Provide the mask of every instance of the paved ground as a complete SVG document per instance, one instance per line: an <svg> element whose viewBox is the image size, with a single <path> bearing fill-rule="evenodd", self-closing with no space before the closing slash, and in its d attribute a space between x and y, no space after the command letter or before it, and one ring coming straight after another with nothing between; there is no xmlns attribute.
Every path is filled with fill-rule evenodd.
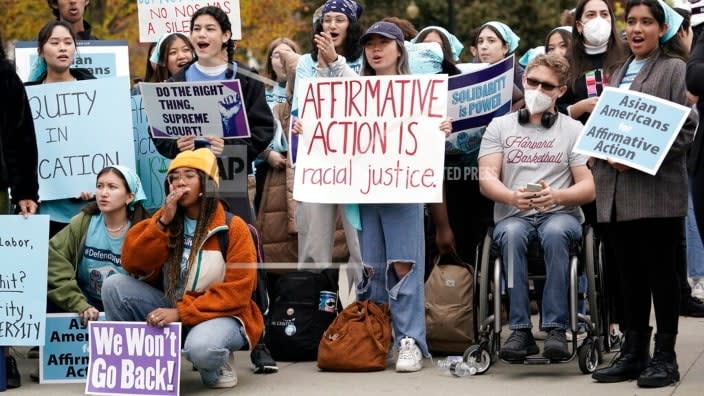
<svg viewBox="0 0 704 396"><path fill-rule="evenodd" d="M633 382L614 384L597 384L588 376L581 374L576 362L543 366L508 365L500 362L491 367L485 375L457 378L445 375L433 366L431 360L426 360L424 369L416 373L405 374L395 373L391 367L382 372L366 373L339 373L319 372L314 362L296 363L279 363L280 373L268 375L255 375L250 371L248 353L237 353L236 367L240 383L234 388L226 390L203 389L196 372L191 371L191 365L184 361L182 370L181 395L218 395L222 394L259 395L369 395L387 394L392 395L508 395L512 396L551 395L597 395L602 396L619 395L704 395L704 319L681 318L677 352L682 380L675 386L651 390L641 389ZM84 388L83 384L51 385L41 385L31 382L28 375L35 361L24 358L27 348L17 348L20 368L23 375L23 387L9 391L5 394L54 396L83 394ZM606 355L606 365L612 355Z"/></svg>

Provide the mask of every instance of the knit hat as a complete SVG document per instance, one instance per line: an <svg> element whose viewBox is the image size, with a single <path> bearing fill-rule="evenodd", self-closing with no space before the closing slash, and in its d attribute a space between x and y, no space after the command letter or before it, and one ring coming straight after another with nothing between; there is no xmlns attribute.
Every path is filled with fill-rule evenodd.
<svg viewBox="0 0 704 396"><path fill-rule="evenodd" d="M338 12L346 15L350 21L356 21L360 18L364 8L353 0L329 0L323 5L322 15L323 15L329 12Z"/></svg>
<svg viewBox="0 0 704 396"><path fill-rule="evenodd" d="M169 173L178 168L191 168L203 171L207 175L219 186L219 171L217 161L215 156L209 148L200 148L192 151L184 151L179 153L171 162L168 169L168 173Z"/></svg>

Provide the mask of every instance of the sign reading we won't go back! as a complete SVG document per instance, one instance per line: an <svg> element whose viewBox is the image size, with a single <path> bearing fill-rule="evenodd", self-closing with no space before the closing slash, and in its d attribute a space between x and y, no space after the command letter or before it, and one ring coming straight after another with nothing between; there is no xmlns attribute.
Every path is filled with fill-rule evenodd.
<svg viewBox="0 0 704 396"><path fill-rule="evenodd" d="M424 76L386 76L347 78L322 78L303 81L298 88L298 114L303 130L298 138L294 192L294 199L309 202L338 203L413 203L442 201L442 188L445 136L439 126L447 117L447 75L428 75Z"/></svg>

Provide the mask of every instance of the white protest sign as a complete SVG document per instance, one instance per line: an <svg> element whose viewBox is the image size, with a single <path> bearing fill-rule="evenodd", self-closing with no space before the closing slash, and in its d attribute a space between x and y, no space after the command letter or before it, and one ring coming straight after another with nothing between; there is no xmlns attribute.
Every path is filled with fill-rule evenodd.
<svg viewBox="0 0 704 396"><path fill-rule="evenodd" d="M154 138L176 139L188 136L202 137L207 135L228 138L246 138L250 136L248 121L239 80L228 80L226 81L155 83L143 83L139 85L143 99L143 103L151 133Z"/></svg>
<svg viewBox="0 0 704 396"><path fill-rule="evenodd" d="M162 35L170 33L189 33L191 17L197 9L207 6L214 6L220 8L228 15L232 29L232 39L241 40L240 4L239 0L211 0L207 1L199 0L137 0L140 35L139 42L156 42Z"/></svg>
<svg viewBox="0 0 704 396"><path fill-rule="evenodd" d="M445 137L438 127L447 116L447 75L424 75L419 76L387 76L348 78L324 78L302 81L299 86L298 105L303 131L298 141L294 191L294 199L309 202L338 203L402 203L441 202Z"/></svg>

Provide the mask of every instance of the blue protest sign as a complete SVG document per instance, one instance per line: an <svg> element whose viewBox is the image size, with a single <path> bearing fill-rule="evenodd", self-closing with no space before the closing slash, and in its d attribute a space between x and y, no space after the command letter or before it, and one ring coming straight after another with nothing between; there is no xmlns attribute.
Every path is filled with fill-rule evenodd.
<svg viewBox="0 0 704 396"><path fill-rule="evenodd" d="M96 78L130 77L129 65L128 42L124 40L86 40L77 42L77 50L71 68L81 68L89 70ZM15 57L17 72L21 79L26 82L32 73L38 56L37 51L37 41L17 41L15 48Z"/></svg>
<svg viewBox="0 0 704 396"><path fill-rule="evenodd" d="M23 345L27 346L42 345L44 341L47 284L49 215L34 215L27 218L17 215L0 215L0 255L2 262L0 269L0 336L0 345Z"/></svg>
<svg viewBox="0 0 704 396"><path fill-rule="evenodd" d="M163 204L165 195L164 188L164 183L170 160L158 153L149 133L146 115L144 111L143 102L141 95L131 96L132 116L136 164L136 170L141 180L147 199L142 205L149 211L160 208Z"/></svg>
<svg viewBox="0 0 704 396"><path fill-rule="evenodd" d="M596 106L575 145L575 152L602 159L610 159L652 175L656 174L661 164L690 112L690 108L650 95L625 89L606 87L602 93Z"/></svg>
<svg viewBox="0 0 704 396"><path fill-rule="evenodd" d="M130 102L127 78L122 77L111 79L98 79L28 86L27 90L36 132L39 157L38 170L40 199L48 200L77 197L84 191L94 191L97 174L106 166L121 165L135 169L134 143L130 114Z"/></svg>
<svg viewBox="0 0 704 396"><path fill-rule="evenodd" d="M40 348L39 383L82 383L86 381L87 370L89 359L88 344L89 336L87 327L81 326L80 317L77 313L51 313L46 315L46 333L44 346ZM105 315L101 312L98 320L105 321Z"/></svg>

